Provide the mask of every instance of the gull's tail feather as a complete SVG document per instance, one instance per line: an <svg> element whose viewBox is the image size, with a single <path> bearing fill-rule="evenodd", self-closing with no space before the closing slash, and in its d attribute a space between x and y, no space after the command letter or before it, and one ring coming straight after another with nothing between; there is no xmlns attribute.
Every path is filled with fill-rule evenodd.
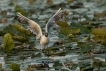
<svg viewBox="0 0 106 71"><path fill-rule="evenodd" d="M18 12L17 12L16 16L17 14L17 18L19 22L24 24L28 23L28 21L29 19L24 16Z"/></svg>

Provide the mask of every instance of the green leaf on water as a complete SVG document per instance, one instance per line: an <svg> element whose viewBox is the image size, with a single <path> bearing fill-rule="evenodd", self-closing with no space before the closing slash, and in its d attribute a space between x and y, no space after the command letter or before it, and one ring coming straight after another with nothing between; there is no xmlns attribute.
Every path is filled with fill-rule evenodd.
<svg viewBox="0 0 106 71"><path fill-rule="evenodd" d="M18 24L13 24L13 27L20 32L26 35L31 36L31 32L23 27L22 25Z"/></svg>
<svg viewBox="0 0 106 71"><path fill-rule="evenodd" d="M11 71L20 71L20 66L18 64L14 63L9 67L13 70Z"/></svg>
<svg viewBox="0 0 106 71"><path fill-rule="evenodd" d="M80 33L80 29L78 28L71 28L70 31L71 34L79 34Z"/></svg>
<svg viewBox="0 0 106 71"><path fill-rule="evenodd" d="M3 33L10 33L11 35L15 35L17 32L16 29L14 29L14 27L12 25L9 25L7 26L3 29ZM14 29L14 30L13 29Z"/></svg>
<svg viewBox="0 0 106 71"><path fill-rule="evenodd" d="M84 46L82 45L86 44L86 42L78 41L77 43L79 47Z"/></svg>
<svg viewBox="0 0 106 71"><path fill-rule="evenodd" d="M78 64L81 70L82 69L86 69L86 68L91 66L90 62L86 61L82 61L84 62L79 62L79 64Z"/></svg>
<svg viewBox="0 0 106 71"><path fill-rule="evenodd" d="M16 4L15 11L20 12L23 14L21 15L27 16L30 14L24 10L21 6L17 5Z"/></svg>
<svg viewBox="0 0 106 71"><path fill-rule="evenodd" d="M29 0L27 1L31 4L35 2L37 0Z"/></svg>
<svg viewBox="0 0 106 71"><path fill-rule="evenodd" d="M98 42L102 42L105 41L106 38L103 36L93 36L92 39Z"/></svg>
<svg viewBox="0 0 106 71"><path fill-rule="evenodd" d="M104 28L97 28L93 29L91 33L96 36L91 37L93 38L92 39L98 42L102 42L106 40L106 29Z"/></svg>
<svg viewBox="0 0 106 71"><path fill-rule="evenodd" d="M80 29L78 28L72 28L68 27L64 27L60 30L60 34L62 34L68 36L70 34L79 34L80 33Z"/></svg>
<svg viewBox="0 0 106 71"><path fill-rule="evenodd" d="M8 51L13 49L15 45L13 41L12 36L11 37L10 33L8 33L4 35L4 46L5 50L7 50Z"/></svg>
<svg viewBox="0 0 106 71"><path fill-rule="evenodd" d="M79 44L80 50L81 53L88 52L95 48L96 46L96 44L91 42L87 43L84 44L80 45Z"/></svg>
<svg viewBox="0 0 106 71"><path fill-rule="evenodd" d="M64 69L59 70L62 71L69 71L71 70Z"/></svg>
<svg viewBox="0 0 106 71"><path fill-rule="evenodd" d="M59 48L50 47L48 48L44 49L47 51L59 50Z"/></svg>
<svg viewBox="0 0 106 71"><path fill-rule="evenodd" d="M99 59L93 59L92 67L100 69L100 67L106 67L106 62L103 61Z"/></svg>
<svg viewBox="0 0 106 71"><path fill-rule="evenodd" d="M22 36L12 36L13 39L20 42L27 42L28 40L28 39Z"/></svg>
<svg viewBox="0 0 106 71"><path fill-rule="evenodd" d="M62 63L58 62L60 61L55 61L53 67L62 66L63 66Z"/></svg>
<svg viewBox="0 0 106 71"><path fill-rule="evenodd" d="M66 23L68 22L58 21L56 22L58 26L59 25L61 27L71 27Z"/></svg>
<svg viewBox="0 0 106 71"><path fill-rule="evenodd" d="M96 28L94 29L93 29L91 33L98 36L106 36L106 29L104 28Z"/></svg>
<svg viewBox="0 0 106 71"><path fill-rule="evenodd" d="M72 22L71 24L70 22L70 27L75 28L79 28L81 33L87 34L91 32L92 28L93 27L88 26L84 26L78 23L76 23ZM89 29L89 27L90 27L90 28Z"/></svg>
<svg viewBox="0 0 106 71"><path fill-rule="evenodd" d="M0 29L0 35L4 35L4 33L2 29Z"/></svg>
<svg viewBox="0 0 106 71"><path fill-rule="evenodd" d="M105 46L106 46L106 40L104 40L100 43Z"/></svg>
<svg viewBox="0 0 106 71"><path fill-rule="evenodd" d="M64 28L66 27L62 28L60 31L60 35L61 34L68 36L70 33L70 27Z"/></svg>
<svg viewBox="0 0 106 71"><path fill-rule="evenodd" d="M14 2L11 1L9 4L9 6L11 6L15 5Z"/></svg>
<svg viewBox="0 0 106 71"><path fill-rule="evenodd" d="M94 59L93 62L92 66L95 68L97 68L101 66L102 61L98 60L99 59Z"/></svg>

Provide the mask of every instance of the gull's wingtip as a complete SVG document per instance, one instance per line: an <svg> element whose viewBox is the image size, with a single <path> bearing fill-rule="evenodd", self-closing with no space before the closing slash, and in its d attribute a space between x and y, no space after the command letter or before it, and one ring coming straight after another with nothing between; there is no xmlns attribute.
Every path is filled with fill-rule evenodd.
<svg viewBox="0 0 106 71"><path fill-rule="evenodd" d="M59 11L63 8L59 8L58 11Z"/></svg>
<svg viewBox="0 0 106 71"><path fill-rule="evenodd" d="M21 15L21 12L16 12L17 15Z"/></svg>
<svg viewBox="0 0 106 71"><path fill-rule="evenodd" d="M58 13L62 11L60 7L55 14L50 18L52 18L58 14Z"/></svg>
<svg viewBox="0 0 106 71"><path fill-rule="evenodd" d="M61 10L61 8L58 9Z"/></svg>

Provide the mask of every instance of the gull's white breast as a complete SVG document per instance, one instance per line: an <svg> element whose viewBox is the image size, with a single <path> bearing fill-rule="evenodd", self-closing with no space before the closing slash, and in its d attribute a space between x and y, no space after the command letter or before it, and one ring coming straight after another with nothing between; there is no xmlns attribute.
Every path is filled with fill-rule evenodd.
<svg viewBox="0 0 106 71"><path fill-rule="evenodd" d="M49 38L44 36L45 35L43 35L40 40L40 44L43 45L47 45L49 42Z"/></svg>

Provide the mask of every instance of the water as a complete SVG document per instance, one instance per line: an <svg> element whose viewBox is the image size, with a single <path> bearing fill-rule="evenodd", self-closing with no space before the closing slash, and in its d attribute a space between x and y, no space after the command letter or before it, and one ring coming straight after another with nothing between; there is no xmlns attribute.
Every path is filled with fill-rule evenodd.
<svg viewBox="0 0 106 71"><path fill-rule="evenodd" d="M35 19L33 20L38 22L44 32L44 26L45 28L46 23L45 21L49 19L55 13L59 7L62 7L63 11L67 10L68 12L69 10L69 15L65 18L68 18L67 21L69 25L72 21L74 21L72 18L73 16L73 12L72 11L79 13L79 14L74 15L74 17L78 17L78 20L74 20L76 21L75 22L83 21L87 20L82 16L86 14L90 19L94 18L94 13L95 11L100 13L104 11L106 8L104 4L104 6L100 6L103 5L105 2L105 0L101 2L99 2L96 0L91 1L93 0L87 2L87 0L77 0L73 2L67 3L67 1L65 0L53 0L53 4L47 4L46 0L37 0L37 1L32 3L31 5L28 1L29 0L13 0L13 1L15 5L13 6L9 6L9 3L12 1L10 0L4 0L0 1L0 10L2 11L6 10L7 11L7 15L5 16L0 16L0 19L5 18L6 18L9 20L5 23L0 23L0 29L2 29L7 26L14 23L12 21L14 14L15 16L15 6L18 5L23 6L21 7L25 9L25 11L29 12L30 9L35 9L36 11L37 12L33 14L29 17ZM34 55L38 54L40 51L36 51L28 49L19 51L16 51L10 52L10 54L3 55L2 51L0 54L0 64L2 64L2 68L6 69L10 71L12 70L8 67L13 63L16 63L20 65L20 71L25 71L28 67L30 65L38 64L42 64L42 60L44 62L51 62L48 60L55 61L59 61L61 63L69 63L71 60L72 64L71 66L71 62L69 66L75 68L69 71L79 71L80 69L80 67L78 65L79 62L83 62L87 61L91 63L92 63L92 59L90 59L90 57L85 54L78 53L80 52L80 47L77 43L78 41L86 43L87 41L84 40L85 37L83 36L89 36L87 35L81 34L76 37L75 35L75 38L78 39L70 42L65 42L68 40L64 39L63 38L64 43L56 46L53 46L54 42L58 41L59 39L58 33L57 31L59 30L52 30L50 37L50 44L49 42L48 47L52 47L51 46L61 49L63 49L62 47L63 44L66 45L65 47L66 51L65 49L66 54L64 55L58 55L60 54L54 55L56 54L48 56L44 55L41 51L41 56L40 57L35 56L34 58ZM75 4L79 2L82 2L84 7L75 9L71 9L70 6ZM98 59L104 62L105 62L105 54L100 55L98 54L94 54L95 59ZM36 39L34 48L40 49L44 49L43 48L39 43L39 40L37 40ZM54 63L48 63L50 70L54 70L56 71L54 67L53 68ZM100 50L102 46L98 46L99 44L97 45L96 49L99 50ZM63 65L63 66L61 66L60 70L62 69L66 69L68 68ZM0 42L3 43L3 36L0 37ZM100 22L104 23L105 26L106 21L98 21ZM61 29L60 27L56 26L54 27L58 27L55 29ZM57 50L57 54L58 53L62 51L60 50ZM72 65L76 64L77 66L75 67ZM59 5L60 3L64 3L60 5ZM97 21L92 22L94 23L97 22ZM35 60L39 60L38 62ZM95 43L96 42L91 42L93 43ZM103 68L104 70L105 71L105 68ZM63 52L65 50L62 50ZM71 40L74 38L70 39ZM10 10L11 8L11 12ZM92 41L88 41L90 42ZM50 52L52 52L51 50Z"/></svg>

